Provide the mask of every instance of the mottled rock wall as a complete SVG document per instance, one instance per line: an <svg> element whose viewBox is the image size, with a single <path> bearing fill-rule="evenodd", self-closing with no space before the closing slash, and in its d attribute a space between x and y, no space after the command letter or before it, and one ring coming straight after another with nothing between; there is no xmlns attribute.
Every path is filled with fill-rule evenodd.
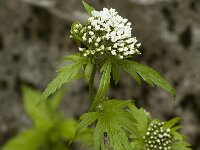
<svg viewBox="0 0 200 150"><path fill-rule="evenodd" d="M117 9L121 15L128 18L133 24L133 34L138 37L142 44L141 51L143 55L133 57L134 59L159 71L169 82L173 84L177 92L177 97L175 102L167 93L159 88L151 88L144 83L140 86L126 74L122 72L119 85L116 87L112 84L109 96L124 99L136 99L137 104L144 107L155 117L162 119L169 119L175 116L180 116L185 127L183 131L189 136L195 150L200 149L199 141L200 135L200 101L200 66L200 0L97 0L89 1L97 9L104 7L112 7ZM83 9L80 0L1 0L0 5L0 92L0 145L25 127L30 125L31 123L24 112L22 104L20 87L25 83L40 90L44 89L47 84L55 75L56 61L68 54L77 51L77 49L73 42L69 39L69 31L71 23L76 19L83 21L87 16ZM86 81L81 80L73 83L73 86L68 87L68 91L63 106L69 116L73 116L77 117L88 109L87 94L88 87Z"/></svg>

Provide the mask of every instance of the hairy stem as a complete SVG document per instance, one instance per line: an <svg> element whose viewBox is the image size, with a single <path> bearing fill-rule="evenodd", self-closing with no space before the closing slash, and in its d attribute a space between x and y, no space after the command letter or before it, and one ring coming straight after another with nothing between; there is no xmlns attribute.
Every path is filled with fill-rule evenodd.
<svg viewBox="0 0 200 150"><path fill-rule="evenodd" d="M94 80L96 72L96 64L94 64L92 68L92 70L89 82L89 89L90 103L90 107L91 107L94 101Z"/></svg>

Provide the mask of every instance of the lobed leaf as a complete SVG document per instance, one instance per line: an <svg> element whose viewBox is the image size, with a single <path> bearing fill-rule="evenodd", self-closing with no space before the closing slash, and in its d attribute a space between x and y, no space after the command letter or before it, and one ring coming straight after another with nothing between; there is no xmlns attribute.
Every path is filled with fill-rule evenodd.
<svg viewBox="0 0 200 150"><path fill-rule="evenodd" d="M138 109L137 110L136 106L132 105L129 105L130 111L130 112L135 119L137 123L137 131L142 135L144 135L146 133L148 126L148 117L147 112L143 109L142 108Z"/></svg>
<svg viewBox="0 0 200 150"><path fill-rule="evenodd" d="M75 53L71 55L65 57L64 60L72 61L75 62L79 62L81 60L85 60L87 59L83 57L79 54L81 53Z"/></svg>
<svg viewBox="0 0 200 150"><path fill-rule="evenodd" d="M38 101L41 97L41 93L33 89L26 86L23 86L22 90L23 96L24 105L25 109L29 116L36 126L37 127L43 127L47 129L52 126L52 120L50 116L50 112L51 113L48 108L48 105L43 105L40 107L35 106L37 105Z"/></svg>
<svg viewBox="0 0 200 150"><path fill-rule="evenodd" d="M151 68L148 67L140 64L136 62L128 60L121 60L117 59L116 62L121 68L130 74L139 82L140 82L140 77L145 81L152 86L156 85L161 87L170 93L174 98L176 97L176 93L173 87L157 72Z"/></svg>
<svg viewBox="0 0 200 150"><path fill-rule="evenodd" d="M45 142L45 134L43 132L36 129L32 129L24 131L12 139L10 140L3 146L2 150L34 150L39 149L41 145Z"/></svg>
<svg viewBox="0 0 200 150"><path fill-rule="evenodd" d="M77 124L77 132L79 132L90 125L96 120L98 119L99 115L99 113L97 112L91 112L83 114L80 118L81 122Z"/></svg>
<svg viewBox="0 0 200 150"><path fill-rule="evenodd" d="M96 123L96 127L95 124L94 124L93 128L94 130L93 137L94 145L93 143L94 149L94 150L105 149L114 148L112 149L119 150L123 149L125 150L129 150L133 149L128 139L128 137L127 133L129 133L135 128L134 119L126 109L130 101L126 101L118 100L120 101L114 100L106 100L108 101L104 101L101 105L102 109L98 112L92 112L84 114L80 119L81 121L78 126L78 131L82 130L79 133L83 132L86 128L87 127L92 124L92 123ZM98 113L98 115L95 114Z"/></svg>
<svg viewBox="0 0 200 150"><path fill-rule="evenodd" d="M59 73L57 77L49 84L45 90L42 95L42 100L46 100L48 96L49 96L54 93L59 89L61 88L64 83L67 83L78 78L83 77L79 74L78 73L81 68L82 68L85 63L85 61L79 61L81 62L76 62L76 63L65 66L58 70Z"/></svg>
<svg viewBox="0 0 200 150"><path fill-rule="evenodd" d="M50 103L50 106L53 111L55 111L58 107L62 100L63 100L64 92L65 91L61 90L57 92L53 97L49 99Z"/></svg>
<svg viewBox="0 0 200 150"><path fill-rule="evenodd" d="M177 117L175 118L174 118L170 120L165 122L163 126L164 129L171 128L177 124L180 120L181 119Z"/></svg>

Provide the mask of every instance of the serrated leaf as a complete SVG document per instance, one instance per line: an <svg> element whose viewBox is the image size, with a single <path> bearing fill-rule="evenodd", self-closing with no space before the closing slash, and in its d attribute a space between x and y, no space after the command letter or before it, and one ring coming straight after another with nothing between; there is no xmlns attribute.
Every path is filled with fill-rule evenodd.
<svg viewBox="0 0 200 150"><path fill-rule="evenodd" d="M192 149L188 147L191 145L185 142L175 142L177 143L173 143L171 146L172 150L192 150Z"/></svg>
<svg viewBox="0 0 200 150"><path fill-rule="evenodd" d="M180 120L181 119L177 117L175 118L174 118L170 120L165 122L163 126L164 129L171 128L177 124Z"/></svg>
<svg viewBox="0 0 200 150"><path fill-rule="evenodd" d="M55 111L58 107L62 100L63 100L64 92L65 91L61 90L57 92L53 97L49 99L50 103L51 106L50 106L53 111Z"/></svg>
<svg viewBox="0 0 200 150"><path fill-rule="evenodd" d="M35 126L40 128L45 127L47 129L51 127L52 123L52 119L51 119L49 110L47 105L43 105L39 107L36 106L41 97L41 93L33 89L26 86L23 86L22 90L23 94L23 96L24 106L26 111L32 120L34 122Z"/></svg>
<svg viewBox="0 0 200 150"><path fill-rule="evenodd" d="M85 61L79 61L81 62L77 62L73 64L71 64L61 68L58 72L59 72L58 76L49 84L45 90L42 95L42 100L46 100L48 96L52 94L62 87L63 84L66 83L67 83L78 78L83 77L79 75L81 74L78 74L79 70L82 68L85 63Z"/></svg>
<svg viewBox="0 0 200 150"><path fill-rule="evenodd" d="M125 131L130 131L131 129L135 127L132 119L128 118L130 117L128 112L127 112L121 108L117 107L115 107L116 101L113 101L114 103L113 105L107 106L108 102L107 104L108 101L104 101L103 104L103 111L98 119L97 125L95 129L94 136L94 145L96 146L95 149L96 150L100 147L111 147L116 150L120 150L122 149L127 150L131 150L131 146L128 140L128 137L123 129L127 130ZM107 140L105 136L104 138L104 133L106 133L108 134L108 138ZM110 106L114 107L117 109L110 108ZM108 100L110 101L109 104L112 102L112 100Z"/></svg>
<svg viewBox="0 0 200 150"><path fill-rule="evenodd" d="M87 114L80 118L82 119L78 128L80 129L84 129L89 126L89 125L94 124L93 128L94 130L93 138L94 142L94 148L95 150L112 148L116 150L120 150L122 149L127 150L131 150L132 148L129 142L127 132L131 132L135 127L134 123L134 119L130 114L125 108L127 108L130 101L110 100L106 100L108 101L104 101L101 105L101 109L98 113L97 119L96 117L95 112L85 113ZM107 134L107 137L105 137L105 134ZM93 116L95 117L90 117ZM96 122L96 127L95 125Z"/></svg>
<svg viewBox="0 0 200 150"><path fill-rule="evenodd" d="M133 148L133 150L143 150L145 146L145 142L144 144L143 140L134 139L133 143L132 141L131 144Z"/></svg>
<svg viewBox="0 0 200 150"><path fill-rule="evenodd" d="M45 135L42 131L35 129L32 129L24 131L12 139L7 142L3 147L2 150L35 150L39 149L41 145L45 142Z"/></svg>
<svg viewBox="0 0 200 150"><path fill-rule="evenodd" d="M71 140L74 138L76 130L76 126L74 125L76 125L76 121L71 119L67 119L59 123L58 131L57 132L59 131L60 132L60 136L64 137L66 141Z"/></svg>
<svg viewBox="0 0 200 150"><path fill-rule="evenodd" d="M99 115L99 113L97 112L89 112L91 113L86 113L81 116L80 118L81 122L78 124L77 125L77 132L79 132L90 125L96 120L98 119Z"/></svg>
<svg viewBox="0 0 200 150"><path fill-rule="evenodd" d="M89 15L92 15L92 11L96 10L91 6L89 5L84 1L82 0L83 5L85 9Z"/></svg>
<svg viewBox="0 0 200 150"><path fill-rule="evenodd" d="M174 98L176 97L176 93L173 87L157 72L151 68L148 67L133 61L127 60L117 60L116 62L126 71L130 74L137 80L139 81L138 75L145 81L152 86L156 85L161 87L170 93Z"/></svg>
<svg viewBox="0 0 200 150"><path fill-rule="evenodd" d="M101 70L102 74L102 78L101 78L98 90L96 95L95 100L91 108L91 110L95 109L96 106L104 100L110 84L110 80L111 74L110 76L111 70L111 63L108 59L102 67Z"/></svg>
<svg viewBox="0 0 200 150"><path fill-rule="evenodd" d="M79 62L81 60L85 60L85 57L83 57L79 54L81 53L75 53L71 55L65 57L64 60L72 61L77 62Z"/></svg>
<svg viewBox="0 0 200 150"><path fill-rule="evenodd" d="M144 135L146 133L148 126L148 117L147 113L144 109L140 108L141 109L135 108L137 107L133 105L129 105L130 111L130 112L135 119L137 123L136 125L137 127L137 131L142 135Z"/></svg>

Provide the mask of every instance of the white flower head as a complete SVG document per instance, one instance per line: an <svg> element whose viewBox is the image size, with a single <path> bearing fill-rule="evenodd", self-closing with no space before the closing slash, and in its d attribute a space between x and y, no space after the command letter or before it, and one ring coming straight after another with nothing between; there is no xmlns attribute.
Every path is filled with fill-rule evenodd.
<svg viewBox="0 0 200 150"><path fill-rule="evenodd" d="M88 19L87 23L84 28L82 25L78 25L75 27L79 28L83 28L82 29L79 36L81 37L83 44L84 45L89 49L93 51L92 53L90 52L83 56L94 55L102 54L106 53L111 55L116 56L121 59L125 58L134 54L140 54L139 50L137 49L140 47L140 43L137 43L137 41L136 37L132 37L131 30L132 32L131 23L127 21L129 20L118 15L118 12L114 9L103 8L103 10L99 11L94 10L93 12L92 10L92 16ZM80 51L84 54L85 54L87 50L83 51ZM76 29L76 33L80 33L78 29ZM101 52L98 50L101 49Z"/></svg>
<svg viewBox="0 0 200 150"><path fill-rule="evenodd" d="M170 131L170 129L163 130L163 123L160 123L156 121L156 122L151 123L148 128L146 134L143 138L145 143L145 150L170 150L171 147L170 146L172 142L172 137Z"/></svg>

